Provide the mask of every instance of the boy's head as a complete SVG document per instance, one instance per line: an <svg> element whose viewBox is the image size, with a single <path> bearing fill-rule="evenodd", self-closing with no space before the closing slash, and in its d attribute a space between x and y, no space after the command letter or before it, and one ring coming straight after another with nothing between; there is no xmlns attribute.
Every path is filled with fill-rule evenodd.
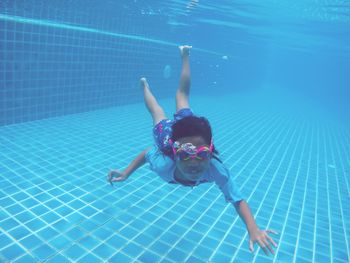
<svg viewBox="0 0 350 263"><path fill-rule="evenodd" d="M179 170L187 180L193 181L198 179L209 167L212 154L215 150L212 144L212 131L209 123L207 119L203 117L189 116L176 122L172 127L172 137L174 158L176 165Z"/></svg>

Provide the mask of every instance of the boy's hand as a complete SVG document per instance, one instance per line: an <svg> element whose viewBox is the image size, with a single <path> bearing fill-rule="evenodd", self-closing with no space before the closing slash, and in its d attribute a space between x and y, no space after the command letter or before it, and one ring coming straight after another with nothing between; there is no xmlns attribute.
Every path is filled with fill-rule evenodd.
<svg viewBox="0 0 350 263"><path fill-rule="evenodd" d="M127 179L128 177L125 173L118 170L112 170L108 173L107 180L112 186L113 184L113 182L121 182Z"/></svg>
<svg viewBox="0 0 350 263"><path fill-rule="evenodd" d="M264 251L267 256L268 254L268 250L273 254L274 254L274 250L271 247L270 243L274 245L274 247L277 247L277 245L273 240L268 234L269 233L278 234L278 233L272 230L262 230L256 229L256 231L255 231L250 234L249 247L250 250L253 254L254 250L254 243L258 243L258 244Z"/></svg>

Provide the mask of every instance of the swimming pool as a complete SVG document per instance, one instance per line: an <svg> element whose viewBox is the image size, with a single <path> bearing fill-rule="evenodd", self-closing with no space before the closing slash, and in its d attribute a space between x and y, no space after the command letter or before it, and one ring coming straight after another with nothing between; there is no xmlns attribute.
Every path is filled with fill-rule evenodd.
<svg viewBox="0 0 350 263"><path fill-rule="evenodd" d="M196 1L172 1L167 4L138 1L124 4L70 1L48 4L35 2L3 1L0 11L2 58L1 66L0 187L0 261L23 262L323 262L348 262L350 229L349 175L350 167L350 131L342 97L348 83L343 71L346 66L346 46L338 49L330 63L340 62L337 73L329 73L330 80L318 79L323 97L315 101L312 84L313 77L301 74L312 64L305 53L305 67L278 71L279 59L286 57L278 52L266 63L267 55L272 49L256 39L250 43L242 44L253 36L243 32L256 29L260 25L247 23L244 19L257 19L259 13L268 10L269 1L265 7L253 2L232 4L224 0L216 6ZM276 230L279 234L273 237L278 244L275 256L268 257L256 246L255 254L249 253L246 229L231 205L226 202L216 185L205 184L192 188L165 183L145 165L125 182L112 186L105 181L109 169L125 167L142 150L152 144L152 120L144 106L138 80L140 76L147 75L152 89L169 116L174 112L174 96L179 68L177 44L186 41L195 46L191 52L193 81L191 105L195 112L208 118L212 124L215 143L224 162L231 171L260 226ZM337 23L337 30L349 23L346 6L340 1L334 1L333 18L324 9L326 5L320 2L308 18L322 18L328 24ZM226 16L224 10L235 11L239 18L239 36L234 40L223 37L232 31L216 32L215 28L236 28L232 20L219 20ZM306 83L296 91L288 89L288 83L301 84L289 75L291 70ZM273 11L274 19L281 19L277 12L285 8L282 1ZM276 46L293 42L290 36L272 43ZM330 91L324 87L336 77L337 88ZM204 44L203 27L213 38ZM310 38L303 48L313 46L315 39ZM213 41L217 36L227 40L226 44ZM296 12L308 6L289 6ZM284 86L279 86L283 77L287 78ZM310 69L310 76L320 74ZM210 10L220 18L213 19ZM251 88L259 82L262 88ZM335 98L324 99L331 93Z"/></svg>

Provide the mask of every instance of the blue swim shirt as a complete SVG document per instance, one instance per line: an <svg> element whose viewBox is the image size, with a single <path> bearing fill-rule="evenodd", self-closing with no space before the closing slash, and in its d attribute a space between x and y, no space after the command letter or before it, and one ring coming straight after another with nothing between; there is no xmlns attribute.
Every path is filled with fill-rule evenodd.
<svg viewBox="0 0 350 263"><path fill-rule="evenodd" d="M228 169L220 162L214 158L211 159L210 165L208 169L197 181L196 185L209 182L215 182L220 189L224 195L227 202L233 203L243 200L242 196L239 189L234 181L233 177ZM174 174L176 166L174 161L169 157L164 155L159 151L157 147L152 147L145 155L146 160L150 165L151 170L158 174L163 180L169 183L178 183L174 178Z"/></svg>

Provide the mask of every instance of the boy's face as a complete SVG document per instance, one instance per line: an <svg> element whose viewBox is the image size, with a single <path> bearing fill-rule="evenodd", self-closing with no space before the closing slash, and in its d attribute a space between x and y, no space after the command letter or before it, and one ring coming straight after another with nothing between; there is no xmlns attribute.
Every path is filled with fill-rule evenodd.
<svg viewBox="0 0 350 263"><path fill-rule="evenodd" d="M179 170L186 180L194 181L200 178L203 173L209 168L211 158L205 158L201 160L200 160L196 158L191 158L188 160L181 160L177 158L175 158L176 165ZM193 136L189 137L184 137L180 139L177 140L180 144L191 143L195 146L196 146L197 149L202 146L206 146L209 147L209 145L205 142L203 138L199 136Z"/></svg>

